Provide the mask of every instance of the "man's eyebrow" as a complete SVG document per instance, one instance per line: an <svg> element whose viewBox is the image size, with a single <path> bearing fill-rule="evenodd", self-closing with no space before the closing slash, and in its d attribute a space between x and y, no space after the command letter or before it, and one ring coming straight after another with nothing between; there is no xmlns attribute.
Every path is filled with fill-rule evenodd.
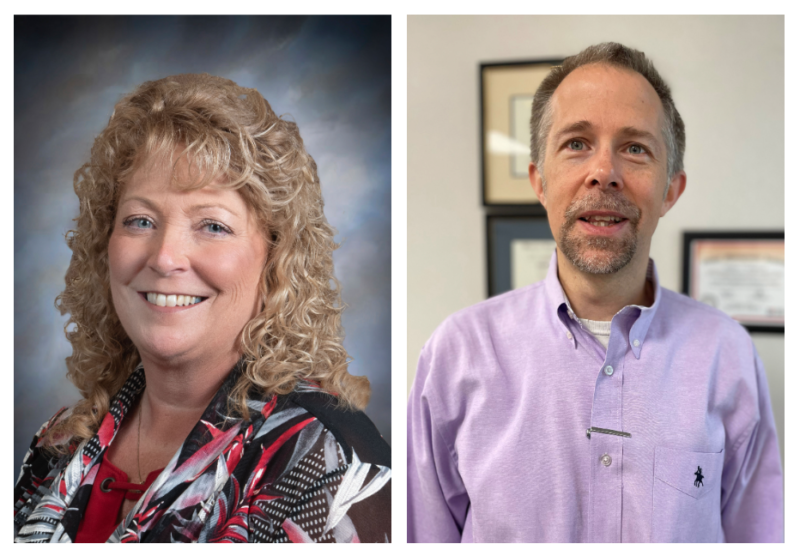
<svg viewBox="0 0 800 556"><path fill-rule="evenodd" d="M585 120L581 120L566 126L562 128L553 136L557 139L564 135L570 134L578 132L583 132L589 130L593 127L590 121Z"/></svg>
<svg viewBox="0 0 800 556"><path fill-rule="evenodd" d="M620 130L620 133L628 137L635 138L645 139L651 142L655 145L658 146L658 141L657 137L648 131L637 128L630 126L626 126Z"/></svg>

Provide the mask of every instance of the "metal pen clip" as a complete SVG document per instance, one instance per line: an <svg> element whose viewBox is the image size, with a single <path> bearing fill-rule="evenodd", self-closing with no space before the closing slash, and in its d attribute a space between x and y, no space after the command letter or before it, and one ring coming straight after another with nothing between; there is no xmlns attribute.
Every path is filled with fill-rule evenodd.
<svg viewBox="0 0 800 556"><path fill-rule="evenodd" d="M593 432L617 436L630 438L631 434L626 432L607 429L595 427L591 427L586 430L586 434L587 438L591 438L591 433Z"/></svg>

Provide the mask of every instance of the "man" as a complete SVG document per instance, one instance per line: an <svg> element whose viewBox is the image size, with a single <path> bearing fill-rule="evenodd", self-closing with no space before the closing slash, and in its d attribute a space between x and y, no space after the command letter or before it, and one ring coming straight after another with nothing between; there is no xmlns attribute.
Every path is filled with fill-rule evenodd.
<svg viewBox="0 0 800 556"><path fill-rule="evenodd" d="M408 540L463 542L662 542L783 541L782 480L776 433L763 366L746 331L722 312L660 287L648 249L659 219L678 201L687 183L682 161L685 142L684 127L667 86L643 53L612 42L589 47L552 70L537 92L533 103L531 184L546 210L557 246L546 280L479 303L446 319L423 349L408 406Z"/></svg>

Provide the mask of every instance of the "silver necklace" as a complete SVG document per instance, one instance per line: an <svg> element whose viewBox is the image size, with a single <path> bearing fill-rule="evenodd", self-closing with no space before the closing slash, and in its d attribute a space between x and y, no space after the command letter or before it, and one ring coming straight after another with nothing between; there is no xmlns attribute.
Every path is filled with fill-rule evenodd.
<svg viewBox="0 0 800 556"><path fill-rule="evenodd" d="M143 408L143 399L139 409L138 420L137 447L137 471L139 480L139 484L144 484L141 476L140 451L141 424L141 415Z"/></svg>

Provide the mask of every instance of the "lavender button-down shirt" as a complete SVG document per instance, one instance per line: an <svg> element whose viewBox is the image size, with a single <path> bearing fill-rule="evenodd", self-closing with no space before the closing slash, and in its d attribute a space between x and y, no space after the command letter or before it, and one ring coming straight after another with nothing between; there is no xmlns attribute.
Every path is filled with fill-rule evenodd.
<svg viewBox="0 0 800 556"><path fill-rule="evenodd" d="M666 542L762 542L783 540L782 478L777 438L763 366L746 331L722 312L660 287L652 260L648 272L656 293L652 307L627 306L613 317L608 351L574 317L558 280L555 254L546 280L488 300L454 314L438 328L422 351L408 406L408 542ZM625 433L631 436L586 431L592 427Z"/></svg>

